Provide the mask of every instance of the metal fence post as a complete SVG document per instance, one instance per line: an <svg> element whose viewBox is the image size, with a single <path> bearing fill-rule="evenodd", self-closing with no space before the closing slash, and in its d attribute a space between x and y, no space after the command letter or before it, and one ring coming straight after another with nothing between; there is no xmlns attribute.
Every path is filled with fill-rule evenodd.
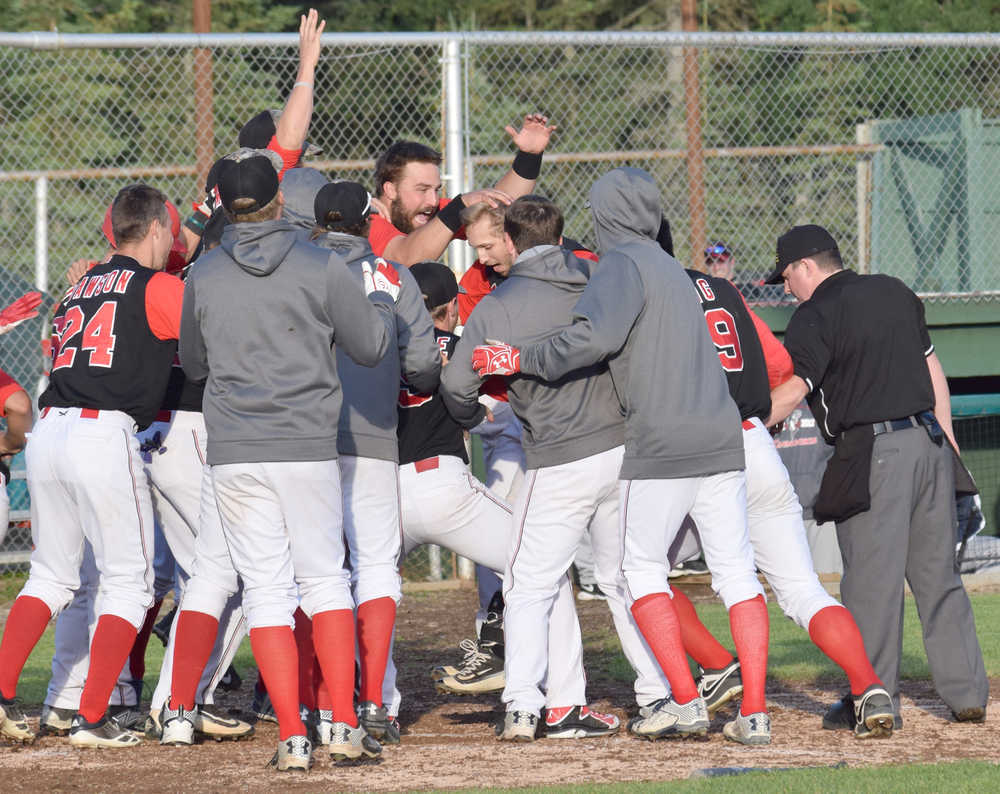
<svg viewBox="0 0 1000 794"><path fill-rule="evenodd" d="M445 76L445 178L449 195L454 196L463 191L465 178L465 148L463 130L463 99L464 93L461 44L459 38L450 38L445 42L443 59ZM451 267L459 274L464 273L469 267L467 243L455 240L449 246L448 254Z"/></svg>
<svg viewBox="0 0 1000 794"><path fill-rule="evenodd" d="M48 179L47 175L39 175L35 181L35 205L36 209L35 228L35 287L44 294L48 289L48 219L47 215Z"/></svg>

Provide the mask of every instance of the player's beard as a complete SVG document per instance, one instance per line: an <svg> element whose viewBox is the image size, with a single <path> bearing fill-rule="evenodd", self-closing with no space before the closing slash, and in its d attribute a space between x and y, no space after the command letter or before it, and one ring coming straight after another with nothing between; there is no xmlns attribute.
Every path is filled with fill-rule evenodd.
<svg viewBox="0 0 1000 794"><path fill-rule="evenodd" d="M423 214L421 210L411 214L407 212L403 205L401 200L398 198L391 201L389 205L390 217L390 221L395 228L406 234L412 233L416 227L413 222L416 215ZM432 219L437 210L435 206L434 213L430 215Z"/></svg>

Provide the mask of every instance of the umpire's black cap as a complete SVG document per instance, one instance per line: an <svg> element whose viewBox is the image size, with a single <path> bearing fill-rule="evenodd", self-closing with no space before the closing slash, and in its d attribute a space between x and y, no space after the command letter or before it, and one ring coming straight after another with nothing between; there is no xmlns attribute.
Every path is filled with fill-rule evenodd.
<svg viewBox="0 0 1000 794"><path fill-rule="evenodd" d="M831 234L824 228L818 225L810 224L794 227L778 238L776 250L775 267L764 283L769 284L781 284L783 271L792 263L821 252L833 250L839 252L837 244Z"/></svg>

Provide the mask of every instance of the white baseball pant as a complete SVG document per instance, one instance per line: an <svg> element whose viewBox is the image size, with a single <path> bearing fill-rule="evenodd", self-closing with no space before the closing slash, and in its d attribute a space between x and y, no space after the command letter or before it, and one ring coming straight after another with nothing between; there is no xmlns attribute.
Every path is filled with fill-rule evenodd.
<svg viewBox="0 0 1000 794"><path fill-rule="evenodd" d="M402 543L398 467L394 461L340 454L338 461L340 470L343 505L343 528L350 555L351 582L355 600L358 605L377 598L390 597L398 604L401 597L401 580L398 565Z"/></svg>
<svg viewBox="0 0 1000 794"><path fill-rule="evenodd" d="M9 528L9 497L5 483L0 489L0 545L3 544Z"/></svg>
<svg viewBox="0 0 1000 794"><path fill-rule="evenodd" d="M671 592L668 581L670 549L688 513L699 528L706 562L712 575L712 587L728 609L736 604L763 594L763 590L756 576L752 550L747 531L746 480L742 470L701 477L669 479L621 480L621 562L629 604L647 595Z"/></svg>
<svg viewBox="0 0 1000 794"><path fill-rule="evenodd" d="M153 515L150 494L135 433L135 423L126 413L72 408L51 408L43 411L32 432L26 451L28 483L31 494L32 539L34 544L29 578L21 593L43 600L54 615L59 613L71 600L79 585L85 540L90 542L100 575L97 614L113 614L140 629L152 602L153 568Z"/></svg>
<svg viewBox="0 0 1000 794"><path fill-rule="evenodd" d="M513 530L511 507L478 481L459 457L439 455L436 466L430 467L428 462L400 465L401 500L405 555L419 544L431 543L443 546L494 571L504 569ZM564 576L555 583L554 601L547 622L547 654L549 665L542 677L546 691L543 704L551 707L584 703L585 675L582 663L582 641L569 578ZM505 658L510 659L509 640L505 639ZM535 625L536 636L541 633Z"/></svg>
<svg viewBox="0 0 1000 794"><path fill-rule="evenodd" d="M840 605L821 585L815 572L802 517L802 510L787 471L768 432L759 419L754 418L743 432L746 458L747 516L748 531L756 566L765 576L783 612L806 631L815 613L827 607ZM672 549L671 565L688 557L676 555ZM691 528L691 535L697 532L697 525Z"/></svg>
<svg viewBox="0 0 1000 794"><path fill-rule="evenodd" d="M470 431L482 439L486 486L502 499L512 504L524 479L525 461L522 443L522 426L507 401L490 400L488 406L492 410L494 418L492 422L485 420ZM500 577L488 567L476 564L477 584L480 606L476 616L477 628L486 619L488 606L493 596L503 586Z"/></svg>
<svg viewBox="0 0 1000 794"><path fill-rule="evenodd" d="M225 537L235 569L244 582L244 609L250 629L280 626L294 627L293 611L300 605L308 617L327 610L353 609L349 575L344 566L344 540L342 528L342 500L337 459L318 461L289 461L212 465L211 470Z"/></svg>
<svg viewBox="0 0 1000 794"><path fill-rule="evenodd" d="M538 627L553 608L553 597L568 585L568 571L583 535L589 530L592 538L597 582L606 594L623 650L637 673L635 689L640 706L653 702L653 691L659 691L661 675L657 663L642 638L627 607L619 566L618 474L624 452L623 446L565 464L529 470L514 509L514 523L504 581L506 648L505 659L506 687L502 696L508 710L539 712L541 706L585 705L585 687L579 686L569 699L543 701L539 688L549 662L545 648L538 640Z"/></svg>
<svg viewBox="0 0 1000 794"><path fill-rule="evenodd" d="M199 412L171 411L168 419L156 421L139 435L152 488L153 506L165 539L178 568L179 600L186 606L184 595L195 567L198 551L207 547L198 543L199 534L208 531L217 544L224 542L211 476L205 461L207 438L203 415ZM242 595L235 590L236 575L227 552L214 558L223 570L217 573L216 591L228 597L210 613L220 621L216 642L197 689L196 703L213 703L215 687L234 658L246 630L242 607ZM165 703L170 692L176 620L173 624L150 709L157 712Z"/></svg>
<svg viewBox="0 0 1000 794"><path fill-rule="evenodd" d="M54 634L54 651L51 667L51 674L44 703L54 708L78 710L89 666L89 652L98 617L95 609L99 580L99 576L90 543L85 543L80 575L80 585L69 605L57 617ZM127 659L110 699L110 705L138 706L136 693L130 683L131 673Z"/></svg>

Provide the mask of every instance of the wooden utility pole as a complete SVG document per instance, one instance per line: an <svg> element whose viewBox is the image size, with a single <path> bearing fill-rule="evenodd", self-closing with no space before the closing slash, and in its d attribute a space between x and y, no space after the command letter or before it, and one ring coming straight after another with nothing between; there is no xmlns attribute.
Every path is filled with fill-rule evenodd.
<svg viewBox="0 0 1000 794"><path fill-rule="evenodd" d="M690 227L691 267L704 271L704 260L703 253L706 243L704 187L704 159L701 128L699 64L697 48L688 46L683 51L687 146L687 159ZM685 32L697 32L697 0L681 0L682 26Z"/></svg>
<svg viewBox="0 0 1000 794"><path fill-rule="evenodd" d="M193 56L195 107L195 133L197 172L199 179L204 179L215 159L214 152L214 134L212 52L209 48L198 48L194 50ZM211 32L211 0L193 0L193 27L195 33L207 34Z"/></svg>

